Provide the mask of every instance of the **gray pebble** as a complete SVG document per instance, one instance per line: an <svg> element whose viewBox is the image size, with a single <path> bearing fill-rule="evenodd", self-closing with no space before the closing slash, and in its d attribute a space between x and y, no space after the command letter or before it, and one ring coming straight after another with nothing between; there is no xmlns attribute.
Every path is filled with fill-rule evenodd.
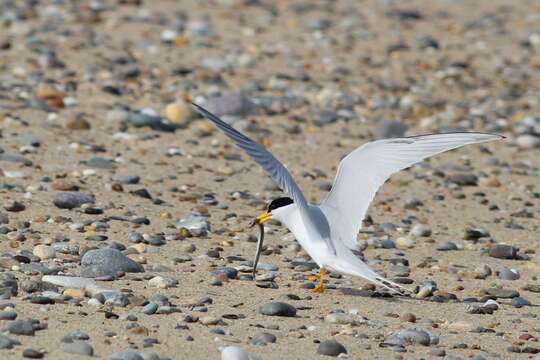
<svg viewBox="0 0 540 360"><path fill-rule="evenodd" d="M520 277L520 275L518 271L514 269L510 269L505 267L499 271L498 276L501 280L518 280Z"/></svg>
<svg viewBox="0 0 540 360"><path fill-rule="evenodd" d="M322 341L319 345L318 349L318 353L322 355L331 356L337 356L343 353L347 355L347 351L345 347L340 343L334 340L325 340L327 341Z"/></svg>
<svg viewBox="0 0 540 360"><path fill-rule="evenodd" d="M7 310L8 311L0 311L0 320L14 320L16 319L18 315L15 311L11 311Z"/></svg>
<svg viewBox="0 0 540 360"><path fill-rule="evenodd" d="M512 298L511 303L515 308L520 308L524 306L530 306L532 305L530 301L524 298L517 296L519 297L516 297Z"/></svg>
<svg viewBox="0 0 540 360"><path fill-rule="evenodd" d="M448 241L440 245L436 248L436 250L441 251L451 251L458 250L458 247L454 242Z"/></svg>
<svg viewBox="0 0 540 360"><path fill-rule="evenodd" d="M20 341L19 341L16 339L12 339L7 336L0 334L0 349L10 349L17 345L21 345Z"/></svg>
<svg viewBox="0 0 540 360"><path fill-rule="evenodd" d="M270 316L275 316L294 317L296 314L296 308L293 306L286 303L278 302L272 302L264 305L259 309L259 313Z"/></svg>
<svg viewBox="0 0 540 360"><path fill-rule="evenodd" d="M517 257L518 249L512 246L508 245L498 244L491 248L489 252L489 256L492 257L502 259L516 259Z"/></svg>
<svg viewBox="0 0 540 360"><path fill-rule="evenodd" d="M414 344L418 344L426 346L430 345L430 337L428 333L424 331L420 330L412 329L408 329L404 330L401 330L391 335L384 343L394 345L400 346L404 346Z"/></svg>
<svg viewBox="0 0 540 360"><path fill-rule="evenodd" d="M6 326L5 330L12 334L19 335L34 335L35 331L34 322L31 320L18 320Z"/></svg>
<svg viewBox="0 0 540 360"><path fill-rule="evenodd" d="M94 277L111 276L115 277L118 272L144 272L144 268L139 264L126 256L116 249L109 248L92 250L86 252L81 261L82 268L80 273L84 277L88 277L92 278Z"/></svg>
<svg viewBox="0 0 540 360"><path fill-rule="evenodd" d="M54 205L62 209L71 209L79 207L83 204L88 203L95 204L95 198L87 194L80 192L62 192L57 194L56 194L53 200Z"/></svg>
<svg viewBox="0 0 540 360"><path fill-rule="evenodd" d="M118 352L114 353L110 356L110 360L144 360L144 359L140 354L136 352L131 350L127 350L127 351Z"/></svg>
<svg viewBox="0 0 540 360"><path fill-rule="evenodd" d="M76 354L86 356L93 356L94 354L94 350L92 346L87 343L83 341L78 340L70 343L65 343L63 347L64 352L72 354Z"/></svg>
<svg viewBox="0 0 540 360"><path fill-rule="evenodd" d="M431 235L432 234L432 230L431 229L428 225L420 224L415 224L412 228L410 232L412 235L420 237L427 237Z"/></svg>
<svg viewBox="0 0 540 360"><path fill-rule="evenodd" d="M158 309L158 304L151 302L150 302L141 309L141 312L145 314L150 315L155 314Z"/></svg>

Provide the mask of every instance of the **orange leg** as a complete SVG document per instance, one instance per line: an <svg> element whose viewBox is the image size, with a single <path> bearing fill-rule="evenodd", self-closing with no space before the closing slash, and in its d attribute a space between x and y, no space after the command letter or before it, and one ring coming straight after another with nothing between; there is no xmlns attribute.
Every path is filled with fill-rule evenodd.
<svg viewBox="0 0 540 360"><path fill-rule="evenodd" d="M312 288L312 292L317 293L322 293L325 291L324 282L324 278L327 274L326 270L323 268L321 268L318 277L319 283L313 290Z"/></svg>

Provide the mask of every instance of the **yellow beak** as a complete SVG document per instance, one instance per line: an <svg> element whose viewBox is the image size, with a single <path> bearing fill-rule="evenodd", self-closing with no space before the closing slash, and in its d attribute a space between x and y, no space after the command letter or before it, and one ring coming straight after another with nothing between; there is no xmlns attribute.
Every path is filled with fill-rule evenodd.
<svg viewBox="0 0 540 360"><path fill-rule="evenodd" d="M270 212L266 212L264 213L263 213L255 219L255 223L258 224L262 224L272 219L272 215Z"/></svg>

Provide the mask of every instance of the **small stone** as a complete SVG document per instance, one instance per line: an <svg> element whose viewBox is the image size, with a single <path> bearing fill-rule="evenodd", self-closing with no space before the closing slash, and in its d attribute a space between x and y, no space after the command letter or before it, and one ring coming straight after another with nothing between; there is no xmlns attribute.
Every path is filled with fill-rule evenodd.
<svg viewBox="0 0 540 360"><path fill-rule="evenodd" d="M7 201L6 201L4 205L4 209L7 211L14 212L20 212L25 210L25 205L22 203L17 201L9 200Z"/></svg>
<svg viewBox="0 0 540 360"><path fill-rule="evenodd" d="M320 343L318 349L318 353L322 355L331 356L335 357L343 353L343 354L347 354L347 351L345 347L340 343L334 340L325 340Z"/></svg>
<svg viewBox="0 0 540 360"><path fill-rule="evenodd" d="M176 226L179 229L187 229L191 235L196 236L206 236L210 229L210 224L207 218L195 213L191 213L186 217L177 221Z"/></svg>
<svg viewBox="0 0 540 360"><path fill-rule="evenodd" d="M228 267L224 267L222 268L218 268L214 269L211 273L211 275L217 276L221 274L225 274L229 279L236 279L238 272L235 268Z"/></svg>
<svg viewBox="0 0 540 360"><path fill-rule="evenodd" d="M464 174L458 174L449 176L447 179L448 182L456 184L462 186L476 186L478 182L478 177L472 174L468 174L462 173Z"/></svg>
<svg viewBox="0 0 540 360"><path fill-rule="evenodd" d="M342 313L336 312L337 313L332 313L326 316L324 320L326 322L330 323L346 325L350 324L351 325L356 323L356 322L353 316L349 314Z"/></svg>
<svg viewBox="0 0 540 360"><path fill-rule="evenodd" d="M408 322L415 323L416 321L416 316L414 314L410 313L405 313L400 316L400 320L404 322Z"/></svg>
<svg viewBox="0 0 540 360"><path fill-rule="evenodd" d="M520 277L520 275L518 271L514 269L510 269L505 267L499 271L498 276L501 280L518 280Z"/></svg>
<svg viewBox="0 0 540 360"><path fill-rule="evenodd" d="M223 348L221 352L221 360L262 360L260 356L250 353L249 353L240 347L236 346L228 346L224 348Z"/></svg>
<svg viewBox="0 0 540 360"><path fill-rule="evenodd" d="M0 349L11 349L14 347L12 346L21 345L20 341L19 341L16 339L12 339L7 336L0 334Z"/></svg>
<svg viewBox="0 0 540 360"><path fill-rule="evenodd" d="M454 251L459 249L457 245L454 242L448 241L440 245L436 248L436 250L441 251Z"/></svg>
<svg viewBox="0 0 540 360"><path fill-rule="evenodd" d="M74 116L70 116L67 120L65 124L66 128L73 130L89 130L91 127L90 123L80 114L78 114Z"/></svg>
<svg viewBox="0 0 540 360"><path fill-rule="evenodd" d="M114 353L110 356L110 360L145 360L140 354L136 352L131 350L127 350L127 351L118 352Z"/></svg>
<svg viewBox="0 0 540 360"><path fill-rule="evenodd" d="M486 293L497 298L506 299L517 297L519 296L519 292L515 290L498 288L490 288L486 290Z"/></svg>
<svg viewBox="0 0 540 360"><path fill-rule="evenodd" d="M141 312L145 314L150 315L155 314L158 309L159 305L153 302L150 302L141 309Z"/></svg>
<svg viewBox="0 0 540 360"><path fill-rule="evenodd" d="M277 316L292 317L296 316L296 308L293 306L286 303L278 302L272 302L264 305L259 309L259 313L270 316Z"/></svg>
<svg viewBox="0 0 540 360"><path fill-rule="evenodd" d="M162 289L167 289L172 287L176 287L178 283L178 281L174 279L164 277L160 276L156 276L149 281L149 286L154 287Z"/></svg>
<svg viewBox="0 0 540 360"><path fill-rule="evenodd" d="M432 231L430 227L426 225L422 224L415 224L412 228L410 232L413 235L419 237L427 237L431 235L432 233Z"/></svg>
<svg viewBox="0 0 540 360"><path fill-rule="evenodd" d="M64 290L63 295L68 296L74 298L80 299L85 297L85 293L84 289L71 289L69 288Z"/></svg>
<svg viewBox="0 0 540 360"><path fill-rule="evenodd" d="M42 260L51 259L55 257L56 256L56 252L54 248L50 246L41 244L36 246L35 246L33 250L33 254L38 257Z"/></svg>
<svg viewBox="0 0 540 360"><path fill-rule="evenodd" d="M415 244L415 242L412 238L408 237L398 237L395 242L397 247L400 249L404 249L413 248Z"/></svg>
<svg viewBox="0 0 540 360"><path fill-rule="evenodd" d="M489 252L489 256L492 257L502 259L516 259L518 251L518 249L512 246L499 244L491 248Z"/></svg>
<svg viewBox="0 0 540 360"><path fill-rule="evenodd" d="M0 311L0 320L7 320L11 321L16 319L18 315L15 311Z"/></svg>
<svg viewBox="0 0 540 360"><path fill-rule="evenodd" d="M165 109L164 114L167 119L173 123L180 124L184 124L195 118L196 114L191 105L183 101L179 101L172 103L168 104Z"/></svg>
<svg viewBox="0 0 540 360"><path fill-rule="evenodd" d="M12 334L19 335L34 335L35 331L34 324L31 320L17 320L8 325L5 329L7 331Z"/></svg>
<svg viewBox="0 0 540 360"><path fill-rule="evenodd" d="M83 204L89 203L94 204L95 200L92 196L86 194L81 192L63 192L55 195L53 202L56 207L63 209L71 209L79 207Z"/></svg>
<svg viewBox="0 0 540 360"><path fill-rule="evenodd" d="M74 341L70 343L65 343L63 347L64 352L67 353L80 355L87 356L93 356L94 354L94 350L92 346L87 343L83 341Z"/></svg>
<svg viewBox="0 0 540 360"><path fill-rule="evenodd" d="M40 351L30 348L28 348L23 351L22 355L24 358L39 359L43 358L44 357L44 353Z"/></svg>
<svg viewBox="0 0 540 360"><path fill-rule="evenodd" d="M255 345L265 345L271 343L275 343L277 339L275 335L266 332L262 332L255 335L252 340L251 343Z"/></svg>
<svg viewBox="0 0 540 360"><path fill-rule="evenodd" d="M404 346L414 344L418 344L426 346L430 345L430 336L427 332L419 330L413 329L409 329L405 330L401 330L391 335L384 343L397 346Z"/></svg>
<svg viewBox="0 0 540 360"><path fill-rule="evenodd" d="M215 317L211 316L204 316L199 319L199 322L204 325L217 325L219 322L220 324L220 318Z"/></svg>
<svg viewBox="0 0 540 360"><path fill-rule="evenodd" d="M524 306L530 306L532 305L530 301L524 298L517 296L519 297L516 297L512 298L511 303L515 308L520 308Z"/></svg>
<svg viewBox="0 0 540 360"><path fill-rule="evenodd" d="M531 149L540 148L540 136L533 135L529 134L525 134L517 137L516 142L517 146L521 148L522 149Z"/></svg>
<svg viewBox="0 0 540 360"><path fill-rule="evenodd" d="M82 268L80 273L84 277L90 277L115 276L119 272L144 272L144 268L139 264L126 256L118 250L110 248L103 249L91 250L86 252L81 261Z"/></svg>

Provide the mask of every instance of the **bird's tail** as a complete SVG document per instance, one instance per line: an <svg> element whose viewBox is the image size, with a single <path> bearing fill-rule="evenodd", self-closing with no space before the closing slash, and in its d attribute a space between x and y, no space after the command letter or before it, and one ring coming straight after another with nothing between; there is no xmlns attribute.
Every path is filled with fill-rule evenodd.
<svg viewBox="0 0 540 360"><path fill-rule="evenodd" d="M383 277L378 274L367 265L359 259L354 258L354 262L349 260L346 265L344 264L339 264L336 269L340 272L359 277L363 278L373 283L389 290L396 293L403 295L409 295L413 293L411 290L401 285L387 279Z"/></svg>

